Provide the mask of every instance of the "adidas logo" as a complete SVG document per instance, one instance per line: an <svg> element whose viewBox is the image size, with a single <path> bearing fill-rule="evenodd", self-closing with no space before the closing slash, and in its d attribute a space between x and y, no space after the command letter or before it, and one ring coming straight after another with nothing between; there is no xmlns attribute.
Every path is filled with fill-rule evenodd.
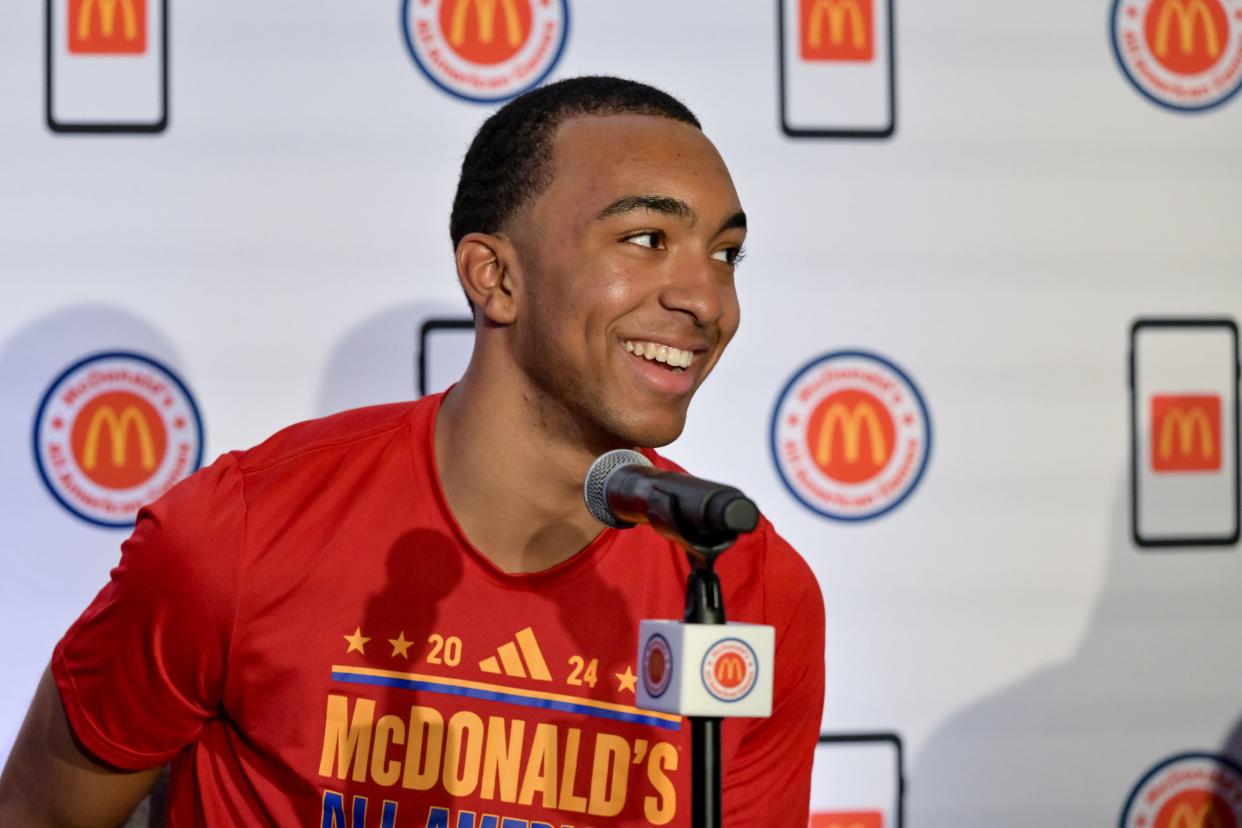
<svg viewBox="0 0 1242 828"><path fill-rule="evenodd" d="M517 632L514 640L499 646L496 656L490 656L479 663L480 671L492 674L502 674L516 678L531 678L541 681L552 681L551 675L531 627L527 627Z"/></svg>

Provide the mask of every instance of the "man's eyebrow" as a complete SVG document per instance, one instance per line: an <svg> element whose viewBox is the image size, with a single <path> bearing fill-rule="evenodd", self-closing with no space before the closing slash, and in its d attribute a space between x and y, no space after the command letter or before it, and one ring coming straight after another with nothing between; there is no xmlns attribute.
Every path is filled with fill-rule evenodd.
<svg viewBox="0 0 1242 828"><path fill-rule="evenodd" d="M731 229L739 228L742 229L747 229L747 218L744 211L739 210L727 219L717 231L717 235Z"/></svg>
<svg viewBox="0 0 1242 828"><path fill-rule="evenodd" d="M697 215L690 205L679 199L667 196L643 195L632 195L619 198L600 211L596 217L596 221L637 210L647 210L680 218L692 224L697 220Z"/></svg>

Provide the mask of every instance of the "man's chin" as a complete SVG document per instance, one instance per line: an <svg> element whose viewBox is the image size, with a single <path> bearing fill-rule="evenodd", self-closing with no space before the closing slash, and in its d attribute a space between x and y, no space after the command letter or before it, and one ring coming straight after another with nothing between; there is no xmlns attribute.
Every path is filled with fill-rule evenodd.
<svg viewBox="0 0 1242 828"><path fill-rule="evenodd" d="M617 435L621 445L648 448L658 448L668 445L678 438L684 430L686 417L682 414L678 416L671 415L659 418L651 417L638 418L626 424Z"/></svg>

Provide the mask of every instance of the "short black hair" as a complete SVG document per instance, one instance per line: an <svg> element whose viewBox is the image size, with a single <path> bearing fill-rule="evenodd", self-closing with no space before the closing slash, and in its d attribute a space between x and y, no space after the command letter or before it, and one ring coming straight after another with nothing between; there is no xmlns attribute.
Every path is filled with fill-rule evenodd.
<svg viewBox="0 0 1242 828"><path fill-rule="evenodd" d="M610 76L581 76L546 85L515 98L489 117L477 132L464 158L450 220L450 234L454 249L469 232L495 233L501 230L527 201L538 195L551 181L551 153L553 136L562 122L579 115L639 114L670 118L701 129L701 124L688 108L669 94L646 84Z"/></svg>

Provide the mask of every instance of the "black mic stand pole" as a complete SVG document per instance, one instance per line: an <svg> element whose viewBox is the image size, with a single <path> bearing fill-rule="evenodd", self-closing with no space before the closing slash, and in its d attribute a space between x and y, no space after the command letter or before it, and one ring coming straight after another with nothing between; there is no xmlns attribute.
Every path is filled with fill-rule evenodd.
<svg viewBox="0 0 1242 828"><path fill-rule="evenodd" d="M652 524L667 537L677 540L686 550L691 567L687 585L684 621L690 624L724 625L726 621L721 585L714 568L717 557L735 543L739 532L753 530L759 515L753 504L738 491L732 501L743 501L750 509L732 513L736 528L696 529L658 516L679 514L675 497L655 486L649 496L649 508ZM721 804L721 717L689 716L691 727L691 828L721 828L722 809Z"/></svg>
<svg viewBox="0 0 1242 828"><path fill-rule="evenodd" d="M691 825L695 828L721 828L721 732L722 718L690 716L691 734ZM724 624L726 619L720 582L714 568L715 558L733 543L729 541L711 549L687 544L687 552L692 568L688 579L684 619L687 624Z"/></svg>

